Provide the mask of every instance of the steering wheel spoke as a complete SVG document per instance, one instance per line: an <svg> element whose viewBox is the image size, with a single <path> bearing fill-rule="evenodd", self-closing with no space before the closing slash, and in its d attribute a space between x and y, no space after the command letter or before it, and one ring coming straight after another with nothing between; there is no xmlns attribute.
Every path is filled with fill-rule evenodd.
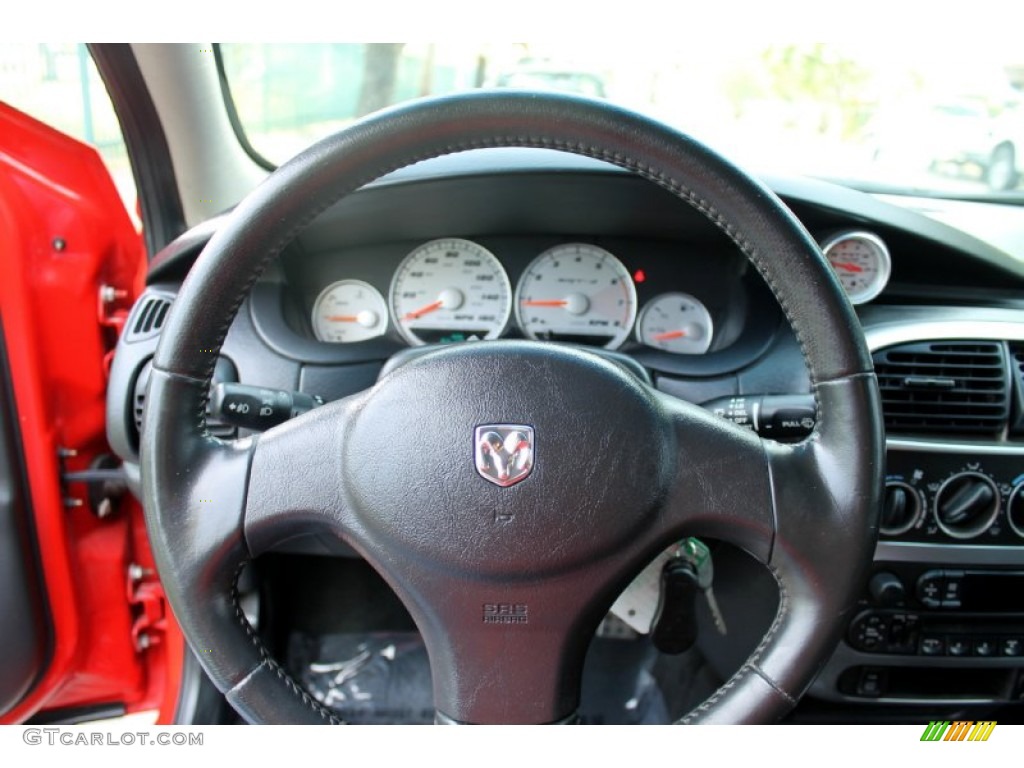
<svg viewBox="0 0 1024 768"><path fill-rule="evenodd" d="M660 404L670 425L672 476L661 514L648 535L661 540L677 540L687 535L706 536L724 540L744 549L764 563L769 562L776 523L769 460L765 442L752 432L714 415L702 408L665 395L659 395Z"/></svg>
<svg viewBox="0 0 1024 768"><path fill-rule="evenodd" d="M243 536L243 517L252 448L251 439L225 443L201 434L199 420L206 403L206 383L192 377L171 373L156 367L150 375L141 465L148 510L161 509L161 525L148 524L150 541L164 587L173 606L202 601L204 611L177 611L177 618L188 639L224 691L247 676L263 660L253 644L224 642L240 629L239 614L233 591L241 567L249 559Z"/></svg>
<svg viewBox="0 0 1024 768"><path fill-rule="evenodd" d="M351 504L346 496L343 481L343 454L351 415L361 396L353 396L312 410L261 434L256 440L246 498L244 532L250 555L254 557L295 536L319 533L335 537L347 536L352 528Z"/></svg>
<svg viewBox="0 0 1024 768"><path fill-rule="evenodd" d="M861 540L866 534L872 541L876 534L883 436L881 429L866 429L880 413L877 389L872 374L857 374L815 384L820 416L814 437L794 446L767 443L776 518L776 532L769 565L781 588L780 610L771 631L771 638L754 663L760 674L794 699L800 696L810 681L797 672L804 654L825 660L845 627L845 616L852 606L845 596L856 595L865 580L870 560L864 556ZM858 439L843 439L854 434Z"/></svg>
<svg viewBox="0 0 1024 768"><path fill-rule="evenodd" d="M524 578L507 583L461 574L442 572L418 562L385 556L384 565L376 563L411 611L429 652L438 722L457 724L544 724L570 720L578 707L583 662L590 639L607 608L610 585L603 570L583 571L550 578Z"/></svg>

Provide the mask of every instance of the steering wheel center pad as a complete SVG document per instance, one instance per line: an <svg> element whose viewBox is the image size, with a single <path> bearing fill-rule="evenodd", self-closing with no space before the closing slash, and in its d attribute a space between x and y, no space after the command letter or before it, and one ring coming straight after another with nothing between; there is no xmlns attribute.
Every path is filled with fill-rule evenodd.
<svg viewBox="0 0 1024 768"><path fill-rule="evenodd" d="M648 527L672 473L671 432L651 391L614 363L560 345L501 341L460 344L422 357L398 369L379 384L353 416L340 468L357 514L381 545L412 557L428 558L437 566L489 577L536 577L572 568L620 546L640 529ZM505 488L488 481L476 470L477 428L505 424L530 426L533 469L522 481ZM513 457L497 456L499 464Z"/></svg>

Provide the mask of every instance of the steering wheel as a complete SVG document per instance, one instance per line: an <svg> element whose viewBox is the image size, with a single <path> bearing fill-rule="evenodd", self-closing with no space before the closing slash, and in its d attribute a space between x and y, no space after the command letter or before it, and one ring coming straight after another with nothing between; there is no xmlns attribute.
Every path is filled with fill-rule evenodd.
<svg viewBox="0 0 1024 768"><path fill-rule="evenodd" d="M236 582L244 563L291 537L313 531L342 537L379 571L409 610L425 641L431 665L437 721L449 723L553 723L571 721L578 705L582 663L589 640L614 599L656 554L687 535L714 537L740 546L770 569L781 591L777 615L760 644L730 680L681 722L772 722L793 707L833 648L865 577L875 543L883 461L883 434L875 376L856 317L812 238L772 193L706 147L655 121L605 103L556 94L476 93L416 102L377 114L315 145L280 168L237 207L198 258L173 305L154 358L141 447L146 520L161 579L181 627L209 676L235 708L251 723L338 722L274 661L239 607ZM368 391L328 404L254 437L224 443L205 430L204 412L214 363L234 315L262 269L312 219L347 193L399 167L440 155L488 147L543 147L599 158L637 173L695 207L739 247L772 289L804 353L818 410L814 432L800 444L780 445L651 388L622 367L594 353L558 344L504 340L450 345L399 366Z"/></svg>

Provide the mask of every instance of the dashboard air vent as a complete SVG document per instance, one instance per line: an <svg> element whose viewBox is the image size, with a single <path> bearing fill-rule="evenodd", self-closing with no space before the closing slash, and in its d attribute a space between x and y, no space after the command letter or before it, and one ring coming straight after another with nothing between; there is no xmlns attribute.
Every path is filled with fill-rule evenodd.
<svg viewBox="0 0 1024 768"><path fill-rule="evenodd" d="M1004 343L997 341L929 341L902 345L881 350L873 355L881 392L886 428L889 433L992 434L1002 431L1008 423L1010 400L1009 374Z"/></svg>
<svg viewBox="0 0 1024 768"><path fill-rule="evenodd" d="M137 435L141 434L147 386L151 371L152 365L148 361L143 367L137 376L133 393L132 407L133 409L133 420Z"/></svg>
<svg viewBox="0 0 1024 768"><path fill-rule="evenodd" d="M137 302L126 326L127 330L124 337L125 342L136 342L159 335L171 305L171 297L163 294L147 293Z"/></svg>

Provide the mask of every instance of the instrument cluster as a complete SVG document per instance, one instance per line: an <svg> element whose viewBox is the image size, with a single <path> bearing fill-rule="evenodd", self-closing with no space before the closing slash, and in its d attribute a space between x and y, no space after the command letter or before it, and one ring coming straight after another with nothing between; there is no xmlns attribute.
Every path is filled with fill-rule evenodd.
<svg viewBox="0 0 1024 768"><path fill-rule="evenodd" d="M642 268L631 273L617 256L605 248L585 242L561 243L542 251L527 265L513 285L502 262L490 250L470 239L442 238L423 243L407 254L394 272L386 297L367 281L343 278L324 287L312 305L311 326L317 340L343 344L363 341L394 332L410 345L493 339L508 335L521 335L531 339L579 343L616 350L631 339L651 347L675 354L702 354L710 348L714 331L712 314L697 296L677 291L660 293L638 307L637 283L645 280Z"/></svg>

